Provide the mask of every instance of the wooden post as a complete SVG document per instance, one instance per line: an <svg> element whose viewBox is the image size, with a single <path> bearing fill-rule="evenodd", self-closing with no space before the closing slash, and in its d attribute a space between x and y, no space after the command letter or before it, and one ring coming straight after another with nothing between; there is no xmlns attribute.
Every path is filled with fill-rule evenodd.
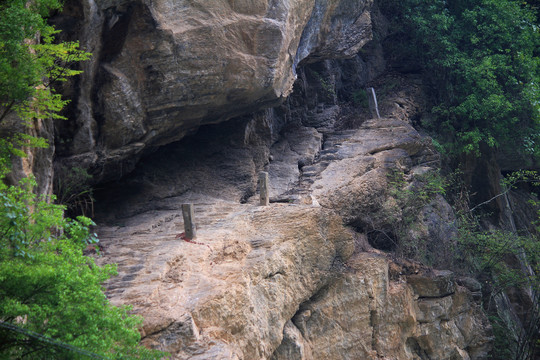
<svg viewBox="0 0 540 360"><path fill-rule="evenodd" d="M380 113L379 115L378 105L374 88L371 87L367 89L368 97L369 108L373 118L381 119L380 118Z"/></svg>
<svg viewBox="0 0 540 360"><path fill-rule="evenodd" d="M194 215L193 208L193 204L182 204L182 212L184 223L185 237L190 240L196 237L196 227L193 222Z"/></svg>
<svg viewBox="0 0 540 360"><path fill-rule="evenodd" d="M259 179L260 201L260 205L263 206L268 206L269 204L269 182L268 173L266 172L262 172L260 173L259 174Z"/></svg>

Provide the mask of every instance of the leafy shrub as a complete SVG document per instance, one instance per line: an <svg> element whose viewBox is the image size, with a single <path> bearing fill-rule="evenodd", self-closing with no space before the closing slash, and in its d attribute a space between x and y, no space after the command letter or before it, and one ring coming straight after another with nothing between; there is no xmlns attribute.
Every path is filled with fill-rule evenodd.
<svg viewBox="0 0 540 360"><path fill-rule="evenodd" d="M370 229L369 235L373 246L387 250L392 250L399 256L429 263L429 253L422 229L422 213L426 206L434 200L437 195L445 195L446 185L444 178L436 171L430 170L420 174L406 175L403 171L395 170L388 173L387 177L388 189L388 196L381 212L371 215L377 217L373 219L372 224L390 224L387 228Z"/></svg>
<svg viewBox="0 0 540 360"><path fill-rule="evenodd" d="M16 186L8 186L2 181L7 169L3 165L0 169L0 248L0 321L109 358L138 359L159 359L163 354L139 346L140 335L137 329L141 323L141 318L129 315L130 307L112 307L105 297L101 283L116 273L113 265L97 266L93 259L82 255L86 246L97 241L95 234L90 234L89 227L94 223L86 217L79 217L75 220L63 217L64 207L50 203L35 195L32 190L36 183L32 178L24 179ZM17 358L66 358L59 349L16 332L0 328L0 357ZM76 353L71 353L68 358L78 358Z"/></svg>
<svg viewBox="0 0 540 360"><path fill-rule="evenodd" d="M63 119L59 112L67 102L54 92L51 84L58 81L64 81L69 77L80 73L80 71L70 68L70 64L89 59L90 54L80 50L78 42L55 42L55 35L59 32L46 23L46 18L50 11L61 9L63 3L58 0L36 0L29 2L21 0L5 0L0 3L0 123L11 111L15 111L24 122L29 123L36 118L56 118Z"/></svg>
<svg viewBox="0 0 540 360"><path fill-rule="evenodd" d="M435 0L385 0L382 7L394 20L394 44L398 50L394 55L402 61L406 59L419 65L431 90L435 118L424 124L441 138L452 153L480 153L482 144L492 147L501 147L531 153L539 153L537 138L540 124L540 88L540 62L538 56L540 45L540 35L533 12L525 6L523 1L511 0L459 0L455 1Z"/></svg>
<svg viewBox="0 0 540 360"><path fill-rule="evenodd" d="M362 89L358 89L352 93L352 98L354 105L355 105L363 109L368 109L369 107L369 98L367 93L366 90Z"/></svg>
<svg viewBox="0 0 540 360"><path fill-rule="evenodd" d="M336 92L334 86L329 80L324 78L320 73L314 70L310 70L311 75L318 81L321 87L325 92L328 97L333 98L336 96Z"/></svg>
<svg viewBox="0 0 540 360"><path fill-rule="evenodd" d="M97 241L96 235L90 233L91 220L81 216L75 220L64 217L65 206L52 204L47 198L34 195L35 179L22 179L18 185L7 185L5 179L10 170L11 156L26 156L23 147L48 146L45 140L17 132L9 138L0 138L0 358L19 359L73 359L86 358L133 359L159 359L165 354L139 346L141 318L130 315L130 307L111 307L100 284L116 273L114 265L97 266L93 259L82 255L87 245ZM9 113L15 112L24 124L31 127L35 120L64 119L59 113L66 103L50 84L80 73L69 65L89 58L90 54L80 50L77 42L55 42L55 35L58 31L48 24L46 18L51 10L60 10L61 0L2 0L0 4L0 125Z"/></svg>
<svg viewBox="0 0 540 360"><path fill-rule="evenodd" d="M527 183L533 186L539 186L539 176L535 171L521 170L508 175L501 181L502 192L490 199L470 209L462 204L456 207L458 216L458 248L455 259L456 268L461 272L467 272L475 277L483 280L484 288L485 306L493 326L495 338L492 358L521 360L534 358L540 331L540 303L538 302L540 293L540 242L538 236L540 229L533 229L538 226L538 220L531 224L533 228L514 231L482 227L482 206L506 194L519 183ZM494 304L508 293L527 294L520 301L523 305L520 323L502 309ZM540 208L538 201L531 201L534 208ZM540 220L540 211L536 217ZM464 199L469 199L465 194Z"/></svg>

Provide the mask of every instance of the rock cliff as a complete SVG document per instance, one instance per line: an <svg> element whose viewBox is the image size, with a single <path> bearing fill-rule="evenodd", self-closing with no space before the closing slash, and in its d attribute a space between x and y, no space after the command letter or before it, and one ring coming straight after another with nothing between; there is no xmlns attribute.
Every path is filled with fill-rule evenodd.
<svg viewBox="0 0 540 360"><path fill-rule="evenodd" d="M51 20L95 55L91 61L82 65L85 74L63 89L73 100L67 112L72 121L56 124L58 169L88 168L97 184L112 181L97 192L97 217L101 249L97 262L119 264L119 275L106 283L107 295L114 304L129 304L144 318L143 343L169 352L177 359L485 359L490 348L490 327L479 303L477 283L398 259L387 253L413 240L434 251L434 264L443 265L445 245L453 240L453 213L442 197L434 197L414 210L411 222L404 227L398 200L391 190L390 176L399 171L408 189L422 190L416 176L432 172L440 163L429 139L417 132L412 124L423 106L422 83L416 77L387 74L380 40L385 36L385 22L372 1L329 0L273 1L67 0L64 12ZM192 242L182 240L181 203L194 203L198 237ZM257 206L257 175L262 169L269 173L272 203L267 207ZM364 87L374 86L380 96L381 119L371 116Z"/></svg>
<svg viewBox="0 0 540 360"><path fill-rule="evenodd" d="M53 20L66 34L80 40L81 45L94 54L93 60L83 65L84 74L68 90L73 101L70 110L71 124L60 124L65 141L58 145L57 154L65 163L91 169L96 181L116 179L129 172L141 155L196 131L201 125L221 122L239 115L252 112L278 104L291 93L298 63L307 61L353 57L363 45L372 39L371 12L372 0L353 1L335 0L270 1L266 0L246 1L227 0L197 1L141 0L103 0L67 1L64 12Z"/></svg>
<svg viewBox="0 0 540 360"><path fill-rule="evenodd" d="M397 97L382 98L383 119L362 120L362 113L350 115L344 106L338 107L343 116L327 117L316 128L299 124L285 126L283 136L276 141L267 153L261 150L263 134L270 134L268 119L279 115L269 113L204 128L196 135L157 152L142 162L132 175L101 194L100 236L102 247L100 262L118 262L120 275L107 284L109 298L116 304L132 304L136 312L144 316L143 341L146 345L169 351L178 359L486 359L490 346L490 327L479 303L478 288L446 271L434 271L417 264L398 261L372 246L378 246L373 229L387 229L392 220L375 214L384 214L394 198L388 189L388 175L396 169L412 175L422 169L429 171L438 163L436 154L426 140L407 122L418 109L414 85L410 86ZM259 152L270 158L263 167L270 175L272 201L269 207L258 207L254 176ZM435 237L441 226L452 222L451 212L438 211L438 219L430 220L419 211L417 241L440 242L447 240ZM180 205L187 202L194 203L198 233L195 243L183 241L177 237L183 230ZM395 236L392 241L406 241L405 237ZM410 84L415 79L405 79L402 84ZM444 234L451 236L450 228Z"/></svg>

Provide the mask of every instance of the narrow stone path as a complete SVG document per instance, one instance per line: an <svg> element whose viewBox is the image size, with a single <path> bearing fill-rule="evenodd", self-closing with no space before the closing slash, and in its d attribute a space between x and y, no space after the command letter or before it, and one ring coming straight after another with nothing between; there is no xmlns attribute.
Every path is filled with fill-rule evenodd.
<svg viewBox="0 0 540 360"><path fill-rule="evenodd" d="M226 247L228 226L233 218L242 216L247 218L253 213L262 210L258 205L258 193L251 197L247 203L243 204L198 194L184 194L186 195L159 200L161 210L151 210L124 219L120 219L111 225L103 225L98 228L98 235L102 250L97 260L99 264L117 263L118 276L114 276L105 284L107 297L114 303L120 304L132 299L138 299L150 296L164 278L175 258L183 257L183 266L187 269L203 259L204 252L222 250ZM302 167L296 182L287 192L280 194L271 194L274 202L283 202L289 205L298 205L319 206L311 196L313 192L312 185L332 162L343 159L343 144L356 134L358 130L345 130L335 131L325 128L322 149L315 155L313 163ZM181 209L182 203L193 203L197 230L196 244L180 240L177 236L184 231L184 227ZM300 147L309 145L295 144Z"/></svg>
<svg viewBox="0 0 540 360"><path fill-rule="evenodd" d="M159 210L150 210L124 219L116 220L115 224L103 225L98 228L102 249L98 262L102 264L111 263L118 263L118 276L114 277L106 283L107 293L111 301L121 303L127 300L149 296L156 287L150 285L162 281L175 258L183 257L183 264L186 268L195 267L198 262L208 261L207 251L223 252L235 237L229 225L243 216L246 220L246 227L250 226L248 217L264 208L259 206L258 194L254 195L244 204L199 194L188 193L183 195L159 200ZM387 119L369 120L360 129L335 131L325 128L323 136L310 127L301 130L309 136L291 137L299 143L287 145L294 151L298 149L309 149L313 155L313 160L310 165L299 166L296 162L302 154L294 154L285 159L292 163L288 164L289 168L299 169L295 183L285 192L271 194L271 202L283 205L310 206L320 206L318 200L312 194L327 196L323 187L334 185L333 171L327 175L325 171L332 163L359 157L371 157L373 153L394 147L402 149L409 147L421 147L420 138L411 127L399 121ZM193 203L197 230L196 244L180 240L177 236L184 231L181 207L182 203ZM313 136L320 141L324 138L321 150L314 154ZM362 134L370 132L372 137L364 139ZM275 164L270 162L269 169ZM282 162L278 166L284 167Z"/></svg>
<svg viewBox="0 0 540 360"><path fill-rule="evenodd" d="M353 121L349 123L358 129L338 130L322 111L322 121L306 126L286 127L272 149L258 149L261 158L256 162L244 143L221 139L219 144L192 141L152 157L127 181L110 190L103 220L97 230L102 250L95 260L100 264L116 263L118 274L105 283L107 296L113 305L132 305L135 313L144 316L143 344L171 352L174 359L207 360L269 359L282 341L283 329L305 304L315 297L312 305L323 297L327 285L341 275L336 260L347 262L358 247L358 234L343 224L359 223L360 214L371 214L383 197L387 169L398 164L409 168L433 160L421 137L403 116ZM387 284L387 259L377 254L367 254L357 266L362 266L361 285L345 288L365 292L354 297L337 296L367 305L376 297L366 293L382 288L380 306L384 305L384 286L373 286L370 272L384 275L379 284ZM185 203L194 203L194 221L197 227L197 236L192 243L178 237L184 230L181 206ZM259 206L259 193L252 194L258 169L270 174L270 206ZM370 342L374 333L372 305L361 315L369 322L357 324ZM374 358L366 355L373 346L369 343L362 358ZM335 342L339 347L344 336L339 336ZM330 338L324 333L321 344ZM265 169L259 169L268 159ZM327 322L320 326L329 329Z"/></svg>
<svg viewBox="0 0 540 360"><path fill-rule="evenodd" d="M179 287L187 279L179 279L178 275L170 275L170 269L174 267L184 273L196 272L197 264L201 264L202 269L211 258L215 259L232 250L226 248L232 246L235 251L243 252L242 245L235 244L230 224L239 217L245 217L248 222L250 215L264 210L258 204L258 193L251 197L247 203L243 204L198 194L187 194L160 200L160 210L152 210L124 219L117 220L112 224L99 226L98 233L101 249L97 262L101 264L116 263L118 274L105 283L106 294L113 304L132 303L153 297L163 283L169 281ZM327 129L324 134L325 140L313 163L302 168L296 183L286 194L274 194L296 199L280 205L317 206L309 199L312 192L311 186L331 162L342 159L338 152L344 142L355 134L356 130L334 131ZM197 236L194 244L177 238L184 230L181 208L181 203L193 203ZM260 247L264 239L256 235L251 247ZM311 145L295 144L301 148Z"/></svg>
<svg viewBox="0 0 540 360"><path fill-rule="evenodd" d="M138 297L142 295L137 288L148 288L152 283L161 281L168 264L174 256L180 253L193 259L197 258L197 252L206 251L217 244L205 240L212 237L208 234L214 231L221 232L225 231L230 218L246 212L247 208L253 206L208 198L195 200L194 205L195 219L198 230L197 243L190 243L179 239L178 235L184 231L184 226L180 206L186 199L176 198L178 210L156 210L133 216L118 225L98 227L98 235L102 249L97 261L101 264L117 263L118 276L113 277L106 283L107 295L114 304L119 298L126 299ZM126 292L133 292L133 296L126 297Z"/></svg>
<svg viewBox="0 0 540 360"><path fill-rule="evenodd" d="M305 166L301 169L302 171L301 177L299 181L299 188L305 191L311 191L310 187L320 175L329 165L332 161L341 160L343 157L338 153L341 147L343 142L351 138L358 130L354 129L352 130L346 130L327 132L325 134L325 139L322 150L320 151L313 164Z"/></svg>

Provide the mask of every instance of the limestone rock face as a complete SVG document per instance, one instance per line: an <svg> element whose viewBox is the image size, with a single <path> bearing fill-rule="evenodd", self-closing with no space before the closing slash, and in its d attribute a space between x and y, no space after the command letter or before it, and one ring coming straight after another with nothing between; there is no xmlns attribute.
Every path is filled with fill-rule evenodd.
<svg viewBox="0 0 540 360"><path fill-rule="evenodd" d="M346 179L367 179L367 175L413 163L417 158L408 155L422 153L420 136L403 121L382 119L366 123L366 129L377 129L378 138L385 139L385 134L406 134L387 148L375 146L368 131L338 132L328 136L323 149L311 165L303 165L300 179L292 190L305 197L309 192L318 201L273 203L266 207L260 207L255 196L243 204L197 193L186 193L155 202L156 207L100 227L99 234L103 247L100 263L115 262L119 264L119 275L106 284L108 296L114 304L132 304L136 312L144 317L143 344L173 353L173 359L315 359L486 359L490 344L489 325L472 293L464 287L457 285L451 271L413 272L392 263L385 254L367 246L368 252L362 253L361 239L365 234L354 233L346 224L369 212L369 207L359 208L356 202L343 196L329 207L338 186L344 194L353 186L356 199L368 199L375 187ZM179 206L186 202L194 203L198 235L194 243L184 242L176 236L183 230ZM319 137L310 128L295 128L301 144L316 144ZM197 176L202 164L185 168L183 176ZM333 169L346 164L350 171L332 173ZM311 152L311 146L303 146L306 156ZM308 134L313 134L313 142L305 141ZM364 166L363 156L373 163ZM339 152L333 152L339 138ZM374 184L386 176L374 177ZM296 164L299 158L291 156L290 160ZM357 167L350 159L357 159ZM377 154L371 149L381 149Z"/></svg>
<svg viewBox="0 0 540 360"><path fill-rule="evenodd" d="M202 128L197 134L164 148L142 161L138 169L104 194L98 232L102 247L100 263L117 262L119 275L106 284L108 298L115 304L132 304L135 312L144 317L143 344L171 352L173 359L274 359L384 359L407 360L430 359L486 359L490 344L490 328L478 304L479 284L462 279L456 283L452 272L429 270L372 247L374 233L391 230L403 209L392 205L396 200L388 189L388 175L397 170L408 174L403 181L412 186L416 174L429 172L436 160L429 144L409 123L404 113L414 108L412 99L406 108L387 106L398 111L396 117L383 110L382 119L351 119L356 128L343 129L341 115L311 124L300 123L283 125L279 115L288 114L277 108L260 113L254 118L247 117ZM414 235L419 244L429 237L435 247L442 247L442 238L429 235L444 230L438 223L451 223L452 210L445 211L444 200L439 196L419 225L427 228ZM256 186L252 181L260 170L269 171L273 186L270 206L259 206ZM183 203L193 203L197 235L193 242L182 241L183 226L180 208ZM398 243L408 235L395 232L392 240ZM344 105L335 114L352 114ZM277 132L282 136L276 141L267 141ZM396 214L385 212L388 208L396 210Z"/></svg>
<svg viewBox="0 0 540 360"><path fill-rule="evenodd" d="M300 127L296 127L292 129L285 129L282 138L271 147L271 154L272 160L268 166L268 170L270 179L270 191L272 195L276 197L292 189L298 180L300 173L300 168L307 165L311 165L321 149L322 139L324 137L313 128Z"/></svg>
<svg viewBox="0 0 540 360"><path fill-rule="evenodd" d="M101 227L100 232L104 247L100 262L118 261L120 275L107 283L108 296L114 304L132 304L136 313L144 316L143 344L171 352L174 359L304 359L442 359L486 359L490 345L489 326L480 306L476 304L469 290L454 283L450 274L418 273L412 283L407 275L399 275L394 264L392 277L389 270L390 260L378 252L354 253L354 238L350 230L344 227L340 217L318 206L286 204L273 204L268 207L214 201L213 207L203 204L213 199L207 198L197 200L196 211L200 228L194 244L174 238L180 227L178 214L173 211L146 213L133 217L121 226ZM418 294L416 284L422 280L429 284L440 283L441 276L452 283L452 293L431 292Z"/></svg>
<svg viewBox="0 0 540 360"><path fill-rule="evenodd" d="M123 275L108 283L109 295L114 303L122 303L129 299L136 300L135 311L144 316L143 343L169 351L178 359L256 359L269 358L281 342L284 327L297 311L299 304L305 302L328 281L335 258L349 259L354 249L351 233L343 228L339 217L319 207L280 205L265 208L256 206L217 202L218 207L205 217L197 206L199 232L195 244L176 240L170 231L176 227L177 221L170 211L152 231L162 231L163 237L143 245L140 241L147 233L146 226L154 227L148 221L148 214L138 216L124 229L113 227L102 229L102 236L112 241L111 234L120 242L108 241L102 261L111 261L110 254L118 258L118 251L125 252L129 265L123 261L120 270ZM129 234L134 243L139 243L138 254L131 253L130 246L122 239ZM216 222L214 216L223 215L222 220Z"/></svg>
<svg viewBox="0 0 540 360"><path fill-rule="evenodd" d="M336 152L332 155L335 159L320 174L315 180L312 186L314 195L318 198L322 206L337 209L348 223L370 222L369 216L378 210L384 203L384 196L388 187L387 181L388 169L409 169L412 164L411 158L424 148L421 137L412 126L401 120L382 119L366 121L356 132L352 132L336 144Z"/></svg>
<svg viewBox="0 0 540 360"><path fill-rule="evenodd" d="M73 142L58 149L65 163L93 168L97 180L116 178L131 170L138 157L148 150L180 139L196 130L203 124L215 123L277 104L291 92L298 62L311 56L318 59L352 57L372 37L370 12L373 0L350 1L342 0L319 1L313 0L248 1L220 0L174 1L170 0L113 0L103 1L85 0L79 3L68 2L65 14L56 19L57 24L80 35L82 45L94 54L94 60L86 65L80 81L81 88L72 109L76 125L68 129ZM68 29L74 18L81 23L80 28Z"/></svg>
<svg viewBox="0 0 540 360"><path fill-rule="evenodd" d="M273 355L272 360L301 359L472 359L486 358L490 339L485 332L477 329L486 329L487 320L480 307L471 301L471 295L466 289L458 287L455 292L438 298L423 299L406 281L390 281L388 274L388 260L379 255L363 253L349 260L347 271L340 275L326 288L320 290L318 294L302 305L290 324L284 328L284 341ZM431 275L420 275L426 281L431 281Z"/></svg>

